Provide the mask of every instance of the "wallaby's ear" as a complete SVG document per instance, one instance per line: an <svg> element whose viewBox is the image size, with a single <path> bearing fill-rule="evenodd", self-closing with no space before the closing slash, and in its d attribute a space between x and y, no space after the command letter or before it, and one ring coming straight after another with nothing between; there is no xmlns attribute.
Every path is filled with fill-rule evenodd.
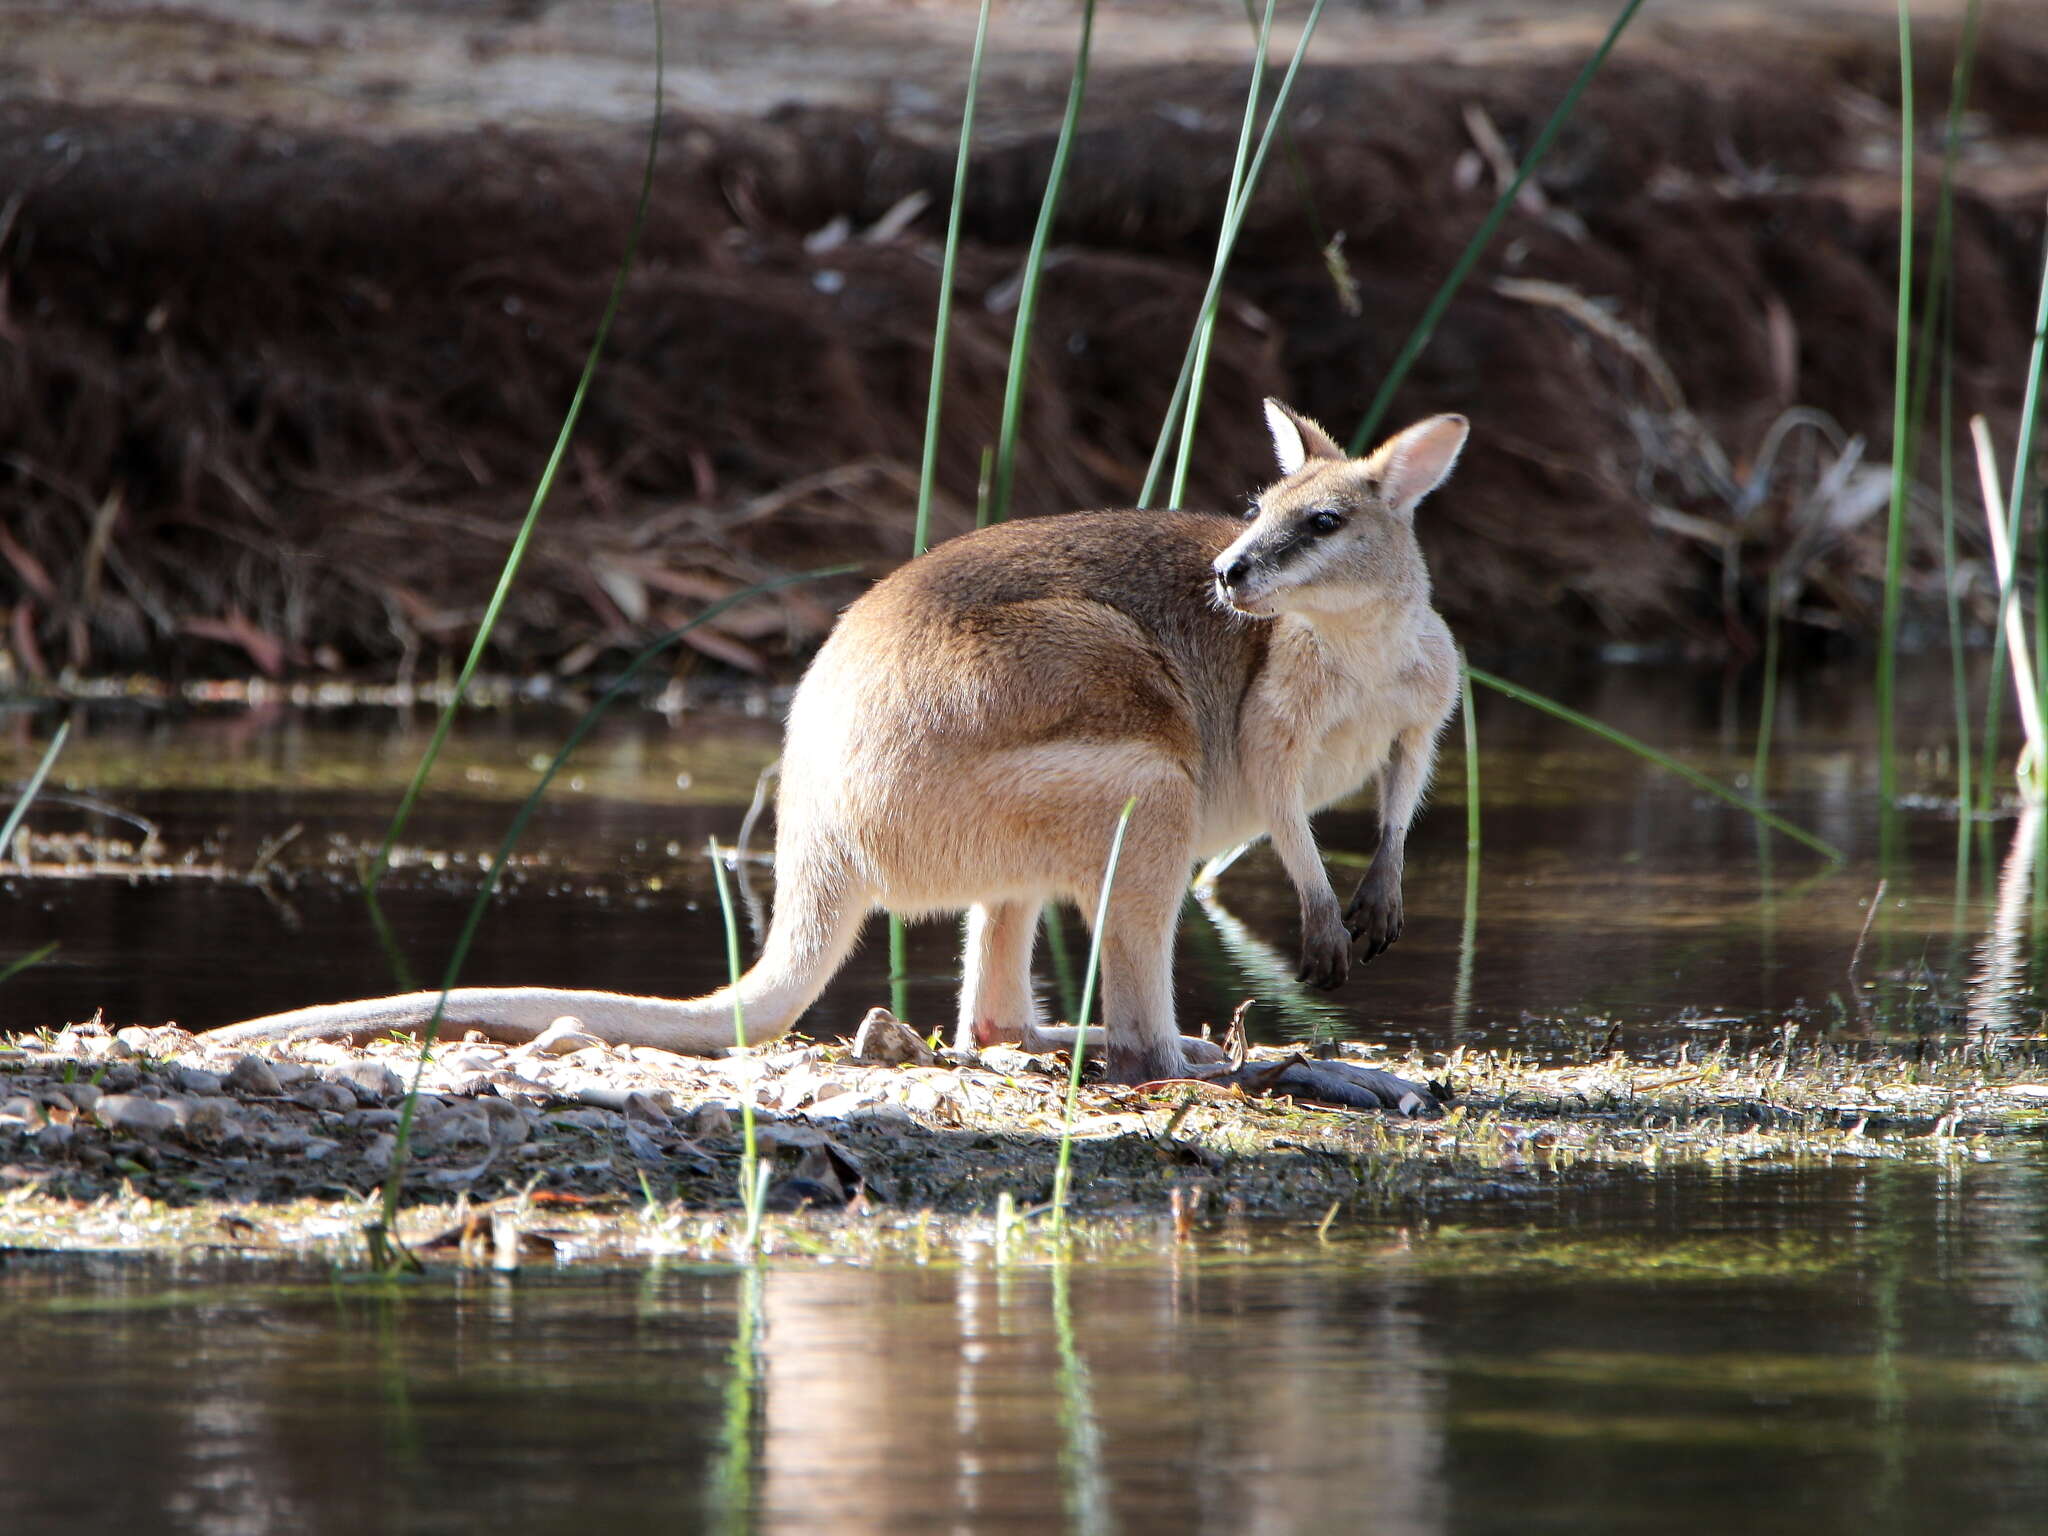
<svg viewBox="0 0 2048 1536"><path fill-rule="evenodd" d="M1369 470L1379 479L1382 496L1398 510L1409 511L1449 475L1467 439L1470 424L1463 415L1437 415L1402 431L1382 444L1367 460Z"/></svg>
<svg viewBox="0 0 2048 1536"><path fill-rule="evenodd" d="M1344 452L1317 423L1276 399L1268 397L1264 402L1265 413L1282 474L1291 475L1310 458L1344 458Z"/></svg>

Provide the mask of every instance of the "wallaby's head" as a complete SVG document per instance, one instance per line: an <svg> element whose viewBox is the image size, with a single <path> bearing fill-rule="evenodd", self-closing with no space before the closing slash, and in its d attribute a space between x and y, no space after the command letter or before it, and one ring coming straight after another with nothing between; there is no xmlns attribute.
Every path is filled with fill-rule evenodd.
<svg viewBox="0 0 2048 1536"><path fill-rule="evenodd" d="M1257 497L1245 532L1213 562L1218 600L1241 613L1270 619L1284 613L1335 613L1392 600L1426 600L1429 581L1413 531L1414 507L1449 474L1468 435L1468 423L1461 415L1438 415L1405 429L1363 458L1351 459L1319 425L1275 399L1264 403L1283 477Z"/></svg>

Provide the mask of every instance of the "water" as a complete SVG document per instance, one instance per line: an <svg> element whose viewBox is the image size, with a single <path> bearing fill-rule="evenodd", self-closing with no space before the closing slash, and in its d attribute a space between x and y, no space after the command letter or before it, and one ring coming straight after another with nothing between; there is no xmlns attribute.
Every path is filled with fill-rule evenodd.
<svg viewBox="0 0 2048 1536"><path fill-rule="evenodd" d="M523 1530L1038 1531L1361 1532L2038 1532L2048 1523L2048 1335L2042 1331L2048 1163L2035 1151L1958 1175L1922 1167L1673 1174L1573 1182L1465 1227L1340 1226L1333 1246L1245 1223L1174 1250L1161 1232L1152 1259L1048 1269L770 1266L758 1274L702 1267L451 1276L396 1286L196 1257L186 1264L15 1259L0 1266L0 1530L128 1528L170 1532Z"/></svg>
<svg viewBox="0 0 2048 1536"><path fill-rule="evenodd" d="M1484 858L1468 933L1462 748L1447 740L1435 794L1410 842L1406 933L1332 996L1293 988L1296 902L1269 850L1255 850L1223 877L1211 908L1189 907L1176 974L1183 1026L1222 1021L1248 995L1255 1038L1334 1034L1427 1048L1512 1044L1560 1057L1598 1040L1647 1051L1690 1037L1767 1036L1786 1019L1912 1032L1955 1023L1990 914L2013 823L1985 824L1959 854L1954 814L1934 806L1899 818L1900 853L1880 871L1867 679L1848 671L1796 678L1784 690L1769 788L1772 806L1850 855L1835 867L1667 774L1504 698L1480 696ZM357 867L381 836L427 725L382 714L274 714L189 718L109 714L83 720L57 776L64 786L157 822L168 862L220 868L228 877L0 879L1 959L55 941L59 955L0 993L14 1028L88 1017L201 1026L394 988L356 890ZM528 833L511 891L486 922L463 979L693 995L723 982L726 963L706 840L730 841L778 738L772 718L695 715L619 719L588 744ZM476 856L492 847L572 720L540 713L485 716L466 729L407 835L411 851L385 887L414 974L438 977L477 882ZM1560 691L1578 705L1733 783L1749 775L1754 704L1713 677L1617 668ZM911 1018L926 1029L950 1022L958 960L955 925L938 921L912 929ZM880 925L806 1021L824 1037L846 1032L889 990ZM1952 794L1943 756L1946 672L1937 666L1904 723L1910 789ZM1362 804L1327 811L1317 826L1341 895L1357 882L1376 830ZM38 829L125 830L102 816L57 806L36 815ZM40 738L23 715L10 735L14 774L25 777ZM1073 1007L1042 947L1040 981L1053 1014ZM1857 976L1847 974L1881 876L1888 882ZM242 879L274 841L296 827L260 886ZM1063 920L1077 970L1083 929L1071 912ZM2032 970L2023 967L2011 1002L2033 1004Z"/></svg>
<svg viewBox="0 0 2048 1536"><path fill-rule="evenodd" d="M1156 1215L1137 1220L1123 1250L1059 1269L970 1263L546 1268L395 1283L193 1249L182 1259L0 1253L0 1531L600 1530L635 1521L675 1530L1388 1532L2039 1532L2048 1512L2048 1151L2018 1135L1950 1164L1537 1169L1451 1209L1341 1218L1330 1232L1224 1216L1179 1245ZM1939 692L1904 720L1915 803L1882 862L1861 677L1811 674L1786 690L1771 803L1850 855L1831 866L1662 774L1495 698L1482 699L1485 857L1468 917L1461 756L1454 742L1411 850L1407 935L1333 1000L1303 999L1272 979L1292 951L1293 901L1267 855L1252 854L1184 925L1179 981L1184 1019L1219 1017L1248 994L1263 1032L1332 1030L1424 1048L1512 1043L1549 1058L1768 1034L1792 1017L1817 1033L1900 1039L1984 1027L2038 1035L2038 912L2011 819L1963 830L1945 809ZM63 947L1 992L11 1027L84 1017L205 1024L383 985L352 878L424 733L379 715L180 719L96 714L80 724L63 788L155 820L168 864L232 877L79 871L0 879L8 951ZM729 838L776 737L768 720L689 717L608 727L537 822L518 876L486 924L468 978L688 992L713 985L724 961L703 842ZM388 903L416 965L437 966L489 847L566 722L492 715L470 727L412 830ZM1751 701L1708 679L1620 671L1568 692L1573 701L1730 780L1749 771ZM915 931L913 1017L949 1015L952 933L939 924ZM837 981L810 1022L830 1035L887 993L878 943ZM1320 824L1335 856L1370 846L1370 816L1349 807ZM39 833L122 827L76 804L37 814ZM24 774L42 732L17 717L7 748ZM262 882L242 878L296 824Z"/></svg>

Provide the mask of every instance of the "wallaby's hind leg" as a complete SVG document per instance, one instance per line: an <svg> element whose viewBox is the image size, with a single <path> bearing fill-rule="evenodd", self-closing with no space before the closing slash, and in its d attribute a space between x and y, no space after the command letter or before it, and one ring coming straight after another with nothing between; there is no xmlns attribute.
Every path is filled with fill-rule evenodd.
<svg viewBox="0 0 2048 1536"><path fill-rule="evenodd" d="M1121 1082L1143 1082L1185 1075L1187 1057L1174 1018L1172 975L1175 933L1193 858L1194 792L1186 778L1175 773L1141 792L1114 877L1102 947L1103 1018L1107 1028L1106 1060L1109 1078ZM1092 924L1096 897L1092 892L1082 902Z"/></svg>
<svg viewBox="0 0 2048 1536"><path fill-rule="evenodd" d="M1023 1041L1038 1021L1033 993L1031 963L1040 905L1034 901L1008 901L974 906L969 910L963 951L964 969L955 1045L958 1049Z"/></svg>

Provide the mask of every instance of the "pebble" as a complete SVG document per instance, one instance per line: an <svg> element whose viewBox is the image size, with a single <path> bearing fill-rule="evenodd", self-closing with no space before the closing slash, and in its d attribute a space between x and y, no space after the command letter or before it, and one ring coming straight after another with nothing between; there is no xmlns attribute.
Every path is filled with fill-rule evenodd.
<svg viewBox="0 0 2048 1536"><path fill-rule="evenodd" d="M253 1054L245 1054L238 1059L226 1078L226 1086L238 1093L254 1097L280 1097L284 1090L278 1073L271 1063Z"/></svg>
<svg viewBox="0 0 2048 1536"><path fill-rule="evenodd" d="M326 1081L312 1081L290 1095L293 1102L310 1110L340 1113L352 1111L360 1107L356 1093L338 1083Z"/></svg>
<svg viewBox="0 0 2048 1536"><path fill-rule="evenodd" d="M45 1156L57 1156L72 1145L75 1135L74 1127L67 1123L49 1122L38 1128L34 1137L38 1151Z"/></svg>
<svg viewBox="0 0 2048 1536"><path fill-rule="evenodd" d="M128 1094L111 1094L103 1097L95 1109L96 1118L109 1129L142 1135L160 1135L176 1127L179 1117L176 1107L163 1100L145 1098Z"/></svg>
<svg viewBox="0 0 2048 1536"><path fill-rule="evenodd" d="M514 1146L526 1141L532 1131L527 1113L500 1097L481 1097L474 1102L483 1113L491 1142L498 1146Z"/></svg>
<svg viewBox="0 0 2048 1536"><path fill-rule="evenodd" d="M213 1097L223 1093L223 1078L218 1074L197 1068L180 1066L171 1070L170 1078L183 1093L200 1097Z"/></svg>
<svg viewBox="0 0 2048 1536"><path fill-rule="evenodd" d="M600 1045L604 1043L584 1030L580 1020L566 1016L555 1020L538 1036L522 1048L522 1053L552 1056L561 1056Z"/></svg>
<svg viewBox="0 0 2048 1536"><path fill-rule="evenodd" d="M188 1139L214 1144L221 1144L244 1139L243 1128L229 1115L230 1101L220 1096L197 1099L186 1108L182 1124L183 1133Z"/></svg>
<svg viewBox="0 0 2048 1536"><path fill-rule="evenodd" d="M78 1110L85 1113L91 1113L103 1098L102 1089L84 1081L57 1085L55 1092Z"/></svg>
<svg viewBox="0 0 2048 1536"><path fill-rule="evenodd" d="M353 1061L335 1068L326 1074L327 1081L343 1084L353 1089L367 1103L379 1103L404 1095L405 1083L393 1069L379 1060Z"/></svg>

